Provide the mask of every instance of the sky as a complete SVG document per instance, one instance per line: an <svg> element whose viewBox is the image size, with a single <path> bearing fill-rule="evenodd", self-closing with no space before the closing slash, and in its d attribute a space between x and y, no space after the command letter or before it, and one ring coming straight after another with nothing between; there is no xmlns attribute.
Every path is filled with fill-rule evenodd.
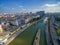
<svg viewBox="0 0 60 45"><path fill-rule="evenodd" d="M43 11L44 10L46 12L60 12L60 0L0 0L0 13L17 13L26 12L30 12Z"/></svg>

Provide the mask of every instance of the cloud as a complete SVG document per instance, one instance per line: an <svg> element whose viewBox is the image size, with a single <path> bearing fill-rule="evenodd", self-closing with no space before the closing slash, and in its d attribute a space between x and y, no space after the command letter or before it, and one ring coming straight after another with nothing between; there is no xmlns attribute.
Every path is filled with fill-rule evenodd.
<svg viewBox="0 0 60 45"><path fill-rule="evenodd" d="M60 12L60 2L53 4L45 4L41 6L37 7L39 8L33 9L31 10L34 12L44 10L46 12Z"/></svg>
<svg viewBox="0 0 60 45"><path fill-rule="evenodd" d="M4 13L4 10L6 12L10 12L14 13L15 12L16 13L17 12L21 13L19 12L35 12L43 10L46 12L60 12L60 2L56 2L58 3L51 4L47 3L41 6L37 6L33 8L28 8L27 6L27 8L22 5L20 5L16 4L17 7L15 7L9 8L11 7L7 8L9 7L4 7L5 6L0 4L0 7L3 7L1 9Z"/></svg>
<svg viewBox="0 0 60 45"><path fill-rule="evenodd" d="M21 8L23 7L25 7L21 5L17 6Z"/></svg>
<svg viewBox="0 0 60 45"><path fill-rule="evenodd" d="M45 6L50 7L54 7L59 5L56 4L45 4Z"/></svg>
<svg viewBox="0 0 60 45"><path fill-rule="evenodd" d="M46 4L43 6L52 7L59 6L60 4L60 2L59 2L55 4Z"/></svg>
<svg viewBox="0 0 60 45"><path fill-rule="evenodd" d="M33 12L40 11L44 10L46 12L60 12L60 2L58 2L54 4L45 4L41 6L37 7L33 9L31 9L29 10Z"/></svg>
<svg viewBox="0 0 60 45"><path fill-rule="evenodd" d="M60 2L53 4L45 4L39 8L43 9L41 10L45 10L45 12L60 12Z"/></svg>

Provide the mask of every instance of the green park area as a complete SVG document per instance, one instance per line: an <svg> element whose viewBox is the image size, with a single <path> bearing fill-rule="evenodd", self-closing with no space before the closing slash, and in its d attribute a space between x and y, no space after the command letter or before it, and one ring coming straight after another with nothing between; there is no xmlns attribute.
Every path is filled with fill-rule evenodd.
<svg viewBox="0 0 60 45"><path fill-rule="evenodd" d="M60 36L60 28L58 28L57 31L58 36Z"/></svg>

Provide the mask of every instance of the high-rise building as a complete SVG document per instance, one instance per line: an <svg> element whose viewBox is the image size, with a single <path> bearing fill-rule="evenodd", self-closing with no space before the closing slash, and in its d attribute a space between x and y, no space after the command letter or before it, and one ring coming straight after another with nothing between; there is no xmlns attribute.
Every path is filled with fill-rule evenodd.
<svg viewBox="0 0 60 45"><path fill-rule="evenodd" d="M0 33L3 33L3 29L1 24L0 27Z"/></svg>
<svg viewBox="0 0 60 45"><path fill-rule="evenodd" d="M39 11L37 12L36 13L36 14L41 16L42 18L45 14L45 11Z"/></svg>

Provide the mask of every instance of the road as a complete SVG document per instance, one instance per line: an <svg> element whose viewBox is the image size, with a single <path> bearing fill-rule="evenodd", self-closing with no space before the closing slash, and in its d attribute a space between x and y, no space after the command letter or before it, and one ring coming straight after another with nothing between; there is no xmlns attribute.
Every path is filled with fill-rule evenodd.
<svg viewBox="0 0 60 45"><path fill-rule="evenodd" d="M50 19L50 31L53 43L53 45L59 45L57 39L58 37L56 32L54 28L53 27L54 19L53 15Z"/></svg>
<svg viewBox="0 0 60 45"><path fill-rule="evenodd" d="M12 36L10 37L9 38L5 45L7 45L17 36L22 32L25 30L21 30L19 31L18 31L14 34L9 36Z"/></svg>
<svg viewBox="0 0 60 45"><path fill-rule="evenodd" d="M46 31L45 29L46 37L47 45L53 45L52 39L50 33L50 21L51 20L47 19L46 26L45 25Z"/></svg>

